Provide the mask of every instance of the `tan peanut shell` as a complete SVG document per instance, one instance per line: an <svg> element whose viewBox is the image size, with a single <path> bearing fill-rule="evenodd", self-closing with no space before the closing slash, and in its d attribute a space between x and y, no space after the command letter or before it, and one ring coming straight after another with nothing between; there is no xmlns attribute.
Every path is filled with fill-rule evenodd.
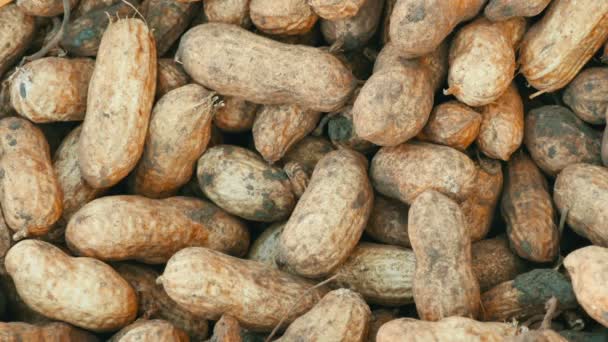
<svg viewBox="0 0 608 342"><path fill-rule="evenodd" d="M418 195L427 190L432 189L444 193L458 201L465 200L472 192L475 185L478 171L473 161L460 151L446 146L417 142L411 142L392 147L382 147L372 160L370 171L370 177L376 191L386 196L398 199L410 205Z"/></svg>
<svg viewBox="0 0 608 342"><path fill-rule="evenodd" d="M63 4L63 0L17 0L16 5L25 13L29 15L40 17L52 17L64 13ZM75 7L78 1L76 0L70 0L68 3L71 8Z"/></svg>
<svg viewBox="0 0 608 342"><path fill-rule="evenodd" d="M217 98L215 94L196 84L189 84L171 91L161 98L154 106L147 131L143 153L134 171L133 186L135 193L151 198L160 198L174 195L179 188L188 182L193 175L196 163L207 147L211 133L212 118Z"/></svg>
<svg viewBox="0 0 608 342"><path fill-rule="evenodd" d="M82 58L71 59L52 57L47 57L26 64L17 70L12 79L10 93L12 106L19 114L36 123L63 121L83 121L86 109L88 85L93 72L94 60Z"/></svg>
<svg viewBox="0 0 608 342"><path fill-rule="evenodd" d="M591 124L605 124L608 111L608 99L604 96L608 90L608 68L588 68L579 73L567 87L563 94L563 100L581 120Z"/></svg>
<svg viewBox="0 0 608 342"><path fill-rule="evenodd" d="M217 110L213 120L216 126L221 130L227 132L242 132L251 130L255 121L258 105L249 102L236 97L223 97L223 106L219 107Z"/></svg>
<svg viewBox="0 0 608 342"><path fill-rule="evenodd" d="M95 342L100 341L97 337L87 332L72 326L68 324L59 322L46 324L42 326L19 322L10 322L6 323L2 322L0 325L0 340L8 342L18 341L29 342L41 341L64 342Z"/></svg>
<svg viewBox="0 0 608 342"><path fill-rule="evenodd" d="M100 198L87 204L70 219L65 233L67 245L77 254L108 261L115 261L133 259L152 264L165 263L176 251L189 246L202 246L239 256L246 254L249 241L249 234L244 223L220 210L212 204L199 199L182 197L175 197L162 200L156 200L134 195L120 195Z"/></svg>
<svg viewBox="0 0 608 342"><path fill-rule="evenodd" d="M265 229L260 235L252 244L248 252L247 259L254 260L275 268L278 268L275 261L278 253L278 248L279 240L285 226L286 222L279 222L281 223L276 223Z"/></svg>
<svg viewBox="0 0 608 342"><path fill-rule="evenodd" d="M361 296L353 291L345 289L338 289L328 293L309 311L295 320L287 329L281 338L277 340L281 342L312 341L343 341L364 342L367 337L369 326L369 322L371 315L371 310Z"/></svg>
<svg viewBox="0 0 608 342"><path fill-rule="evenodd" d="M365 233L374 239L382 243L406 247L411 247L408 234L408 206L400 201L377 194L375 194L373 207L365 230Z"/></svg>
<svg viewBox="0 0 608 342"><path fill-rule="evenodd" d="M484 10L484 15L489 19L493 21L500 21L507 20L514 17L532 17L540 14L551 1L552 0L489 0Z"/></svg>
<svg viewBox="0 0 608 342"><path fill-rule="evenodd" d="M120 2L120 0L79 0L77 7L73 10L71 14L71 18L78 18L83 15L93 11L108 7Z"/></svg>
<svg viewBox="0 0 608 342"><path fill-rule="evenodd" d="M419 195L410 207L408 222L409 236L416 259L416 263L413 287L413 293L416 306L419 315L422 319L436 321L453 315L471 317L476 317L479 311L480 295L479 285L472 269L471 241L465 226L464 217L457 203L445 195L433 190L428 190Z"/></svg>
<svg viewBox="0 0 608 342"><path fill-rule="evenodd" d="M238 25L244 28L250 27L252 23L249 14L249 8L250 0L208 0L204 2L204 12L208 22L222 22L224 23Z"/></svg>
<svg viewBox="0 0 608 342"><path fill-rule="evenodd" d="M10 317L12 320L37 325L52 323L52 320L35 311L26 304L18 293L15 284L10 276L6 271L4 264L4 260L3 261L2 270L3 273L0 279L3 281L0 284L3 293L6 299L6 317Z"/></svg>
<svg viewBox="0 0 608 342"><path fill-rule="evenodd" d="M522 258L536 262L550 262L558 255L560 235L555 222L555 212L549 191L546 179L532 160L524 151L520 151L512 157L507 166L505 181L500 207L502 216L506 223L508 235L511 247Z"/></svg>
<svg viewBox="0 0 608 342"><path fill-rule="evenodd" d="M121 19L111 24L103 35L96 61L95 68L89 87L89 95L87 101L87 110L79 143L79 164L83 177L92 187L102 188L114 185L126 176L135 166L142 154L149 120L155 93L157 63L154 39L143 21L136 19Z"/></svg>
<svg viewBox="0 0 608 342"><path fill-rule="evenodd" d="M8 225L15 233L12 239L17 240L27 237L44 235L60 217L62 212L62 192L53 170L48 143L41 131L27 120L15 117L10 117L0 120L0 149L2 153L0 160L0 201L5 220Z"/></svg>
<svg viewBox="0 0 608 342"><path fill-rule="evenodd" d="M161 285L156 284L159 273L148 267L132 263L120 263L113 268L127 281L131 284L138 296L138 316L152 318L163 319L180 329L184 331L194 340L202 340L207 337L208 331L208 321L189 312L168 297Z"/></svg>
<svg viewBox="0 0 608 342"><path fill-rule="evenodd" d="M287 318L286 322L291 322L308 310L316 303L316 297L325 293L325 288L318 288L304 294L313 284L300 278L277 270L258 262L240 259L201 247L188 247L174 254L168 262L164 272L159 279L168 295L175 301L191 312L209 319L219 319L222 314L227 314L235 317L243 327L256 331L271 331L287 313L290 308L294 307ZM295 300L302 296L301 300L296 304Z"/></svg>
<svg viewBox="0 0 608 342"><path fill-rule="evenodd" d="M307 3L310 5L317 15L326 20L336 20L354 17L364 6L368 0L311 0Z"/></svg>
<svg viewBox="0 0 608 342"><path fill-rule="evenodd" d="M158 319L152 320L141 319L127 326L121 330L108 341L111 342L129 342L150 341L154 340L158 341L175 342L189 342L190 340L185 332L177 328L170 323L166 321Z"/></svg>
<svg viewBox="0 0 608 342"><path fill-rule="evenodd" d="M464 104L453 100L438 105L433 109L423 130L418 134L418 138L422 140L445 145L464 151L470 144L474 142L479 133L482 117L479 113Z"/></svg>
<svg viewBox="0 0 608 342"><path fill-rule="evenodd" d="M279 254L277 258L279 265L288 265L290 269L300 275L313 278L327 275L345 261L354 249L360 238L367 223L373 204L373 191L367 173L367 160L360 154L352 150L343 149L326 154L317 164L305 192L297 203L281 235L279 245Z"/></svg>
<svg viewBox="0 0 608 342"><path fill-rule="evenodd" d="M608 249L597 246L589 246L574 251L567 255L564 261L564 265L572 281L572 285L578 302L591 317L605 327L608 327L608 289L605 285L608 280Z"/></svg>
<svg viewBox="0 0 608 342"><path fill-rule="evenodd" d="M394 246L362 242L356 247L344 264L334 270L336 286L350 289L362 295L368 303L389 306L397 306L413 303L413 297L412 284L414 280L414 274L416 263L412 250Z"/></svg>
<svg viewBox="0 0 608 342"><path fill-rule="evenodd" d="M34 17L27 15L15 4L8 4L0 8L0 45L2 48L0 51L0 75L3 75L19 57L23 54L30 44L35 33L36 26Z"/></svg>
<svg viewBox="0 0 608 342"><path fill-rule="evenodd" d="M213 332L213 336L209 340L209 342L242 342L241 329L237 319L229 315L222 315L219 321L216 322Z"/></svg>
<svg viewBox="0 0 608 342"><path fill-rule="evenodd" d="M176 55L182 62L185 70L195 81L223 95L240 97L251 102L265 104L281 104L288 103L300 105L311 110L322 111L335 111L345 104L355 87L355 81L351 72L340 60L329 53L311 47L287 45L259 36L233 25L218 23L211 23L192 28L183 35ZM276 3L276 1L258 1L261 2Z"/></svg>
<svg viewBox="0 0 608 342"><path fill-rule="evenodd" d="M492 158L508 161L511 156L520 146L524 138L524 109L522 100L515 85L511 84L502 95L493 103L487 105L480 108L480 112L482 116L482 120L477 141L477 145L483 153Z"/></svg>
<svg viewBox="0 0 608 342"><path fill-rule="evenodd" d="M166 58L158 59L157 74L156 98L160 98L171 90L184 86L189 82L189 78L183 69L182 66L172 59Z"/></svg>
<svg viewBox="0 0 608 342"><path fill-rule="evenodd" d="M219 145L207 150L199 160L197 168L197 175L200 187L206 196L218 206L230 213L249 220L265 222L273 222L287 218L293 209L296 201L292 186L286 173L280 169L267 164L260 156L249 150L240 147L228 145Z"/></svg>
<svg viewBox="0 0 608 342"><path fill-rule="evenodd" d="M51 244L35 240L25 240L12 247L6 256L5 263L8 272L14 281L19 294L28 306L50 318L60 320L88 330L100 332L118 330L136 318L137 307L136 294L129 284L109 266L100 261L90 258L73 258Z"/></svg>
<svg viewBox="0 0 608 342"><path fill-rule="evenodd" d="M565 86L577 75L580 70L602 45L608 36L608 2L591 0L576 1L562 0L554 0L539 22L532 26L525 36L520 49L519 60L520 70L530 84L541 93L552 92Z"/></svg>
<svg viewBox="0 0 608 342"><path fill-rule="evenodd" d="M322 137L311 136L307 136L297 143L293 145L291 149L286 153L282 159L283 163L296 162L304 168L310 176L319 160L326 154L334 150L334 148L328 140Z"/></svg>
<svg viewBox="0 0 608 342"><path fill-rule="evenodd" d="M376 342L383 342L404 341L419 342L468 341L477 341L498 342L505 341L507 337L515 336L517 332L517 327L509 323L487 322L479 322L469 318L459 317L449 317L437 322L429 322L408 318L402 318L391 321L382 326L378 332Z"/></svg>
<svg viewBox="0 0 608 342"><path fill-rule="evenodd" d="M429 53L436 49L440 44L450 33L458 23L474 18L485 3L485 0L457 0L453 1L433 0L422 1L418 0L398 0L394 6L390 20L389 36L392 43L396 44L402 52L403 57L408 58L421 56Z"/></svg>
<svg viewBox="0 0 608 342"><path fill-rule="evenodd" d="M608 212L606 205L608 198L608 171L605 167L581 163L568 166L558 175L554 186L553 197L555 204L561 215L566 215L566 222L576 233L589 239L593 244L608 248L608 229L606 225L608 221Z"/></svg>
<svg viewBox="0 0 608 342"><path fill-rule="evenodd" d="M359 49L366 45L376 32L379 25L384 3L384 0L365 0L363 4L355 16L346 18L327 20L321 20L321 30L326 41L331 45L340 46L342 49L347 51Z"/></svg>
<svg viewBox="0 0 608 342"><path fill-rule="evenodd" d="M303 34L311 30L318 18L306 0L250 0L250 16L253 23L259 30L269 34L280 35L298 35Z"/></svg>
<svg viewBox="0 0 608 342"><path fill-rule="evenodd" d="M461 207L472 243L482 239L489 233L494 216L497 203L500 197L503 185L503 180L502 167L499 161L479 156L478 164L478 172L475 180L476 184L468 197L461 203Z"/></svg>
<svg viewBox="0 0 608 342"><path fill-rule="evenodd" d="M179 38L189 25L194 13L193 12L195 8L194 4L175 1L173 0L143 0L140 9L141 13L145 19L148 27L152 33L155 39L158 56L164 56L173 44Z"/></svg>
<svg viewBox="0 0 608 342"><path fill-rule="evenodd" d="M526 117L524 142L534 162L548 175L555 176L562 170L569 165L577 163L601 164L601 134L578 118L575 114L565 107L553 105L551 106L543 106L530 111Z"/></svg>
<svg viewBox="0 0 608 342"><path fill-rule="evenodd" d="M488 290L496 285L514 279L517 275L527 271L526 263L510 250L508 239L502 235L495 238L487 239L476 242L472 244L472 259L473 271L477 278L482 292Z"/></svg>
<svg viewBox="0 0 608 342"><path fill-rule="evenodd" d="M370 342L376 342L376 338L378 331L381 327L383 325L388 322L398 318L396 310L377 309L372 311L371 315L370 326L367 341Z"/></svg>
<svg viewBox="0 0 608 342"><path fill-rule="evenodd" d="M321 113L314 111L305 109L297 105L266 105L260 107L256 115L252 129L252 134L256 149L266 161L272 164L281 159L286 152L292 146L316 128Z"/></svg>

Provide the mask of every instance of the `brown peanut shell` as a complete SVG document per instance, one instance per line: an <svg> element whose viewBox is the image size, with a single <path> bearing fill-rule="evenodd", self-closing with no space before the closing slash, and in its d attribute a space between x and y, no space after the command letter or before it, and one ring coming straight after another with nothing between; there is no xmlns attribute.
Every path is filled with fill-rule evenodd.
<svg viewBox="0 0 608 342"><path fill-rule="evenodd" d="M608 113L608 99L604 96L608 91L608 68L588 68L579 73L567 87L563 94L563 100L581 120L591 124L605 124Z"/></svg>
<svg viewBox="0 0 608 342"><path fill-rule="evenodd" d="M26 14L15 4L8 4L0 8L0 45L2 48L0 51L0 75L3 75L11 66L26 50L34 37L36 26L34 17Z"/></svg>
<svg viewBox="0 0 608 342"><path fill-rule="evenodd" d="M170 91L177 88L184 86L189 83L189 78L183 69L182 66L172 59L168 58L158 59L157 74L156 96L157 100Z"/></svg>
<svg viewBox="0 0 608 342"><path fill-rule="evenodd" d="M387 244L405 247L411 247L408 234L408 215L409 207L405 204L399 201L375 193L374 200L374 204L365 231L367 235L380 242Z"/></svg>
<svg viewBox="0 0 608 342"><path fill-rule="evenodd" d="M175 327L170 323L166 321L158 319L152 320L140 319L122 329L108 341L111 342L130 342L149 341L153 340L171 342L189 342L190 340L185 332Z"/></svg>
<svg viewBox="0 0 608 342"><path fill-rule="evenodd" d="M251 19L253 23L259 30L269 34L280 35L299 35L310 31L317 21L318 17L309 5L306 0L250 0L249 10Z"/></svg>
<svg viewBox="0 0 608 342"><path fill-rule="evenodd" d="M376 342L376 337L378 332L382 325L388 322L398 318L396 310L377 309L372 311L371 316L370 326L367 341L370 342Z"/></svg>
<svg viewBox="0 0 608 342"><path fill-rule="evenodd" d="M322 18L328 20L336 20L354 17L358 12L364 8L364 6L368 0L310 0L308 3L316 13Z"/></svg>
<svg viewBox="0 0 608 342"><path fill-rule="evenodd" d="M42 326L19 322L12 322L6 323L2 322L0 325L0 340L7 342L19 341L28 342L42 341L59 342L96 342L100 341L97 337L83 330L74 327L68 324L59 322L46 324Z"/></svg>
<svg viewBox="0 0 608 342"><path fill-rule="evenodd" d="M484 10L484 15L489 19L493 21L501 21L516 17L532 17L541 13L552 0L489 0Z"/></svg>
<svg viewBox="0 0 608 342"><path fill-rule="evenodd" d="M16 5L25 13L32 16L43 17L53 17L58 15L64 13L63 2L62 0L17 0ZM78 1L79 0L70 0L68 3L70 8L74 8Z"/></svg>
<svg viewBox="0 0 608 342"><path fill-rule="evenodd" d="M9 116L13 116L17 115L16 111L12 106L10 99L10 86L11 88L10 76L16 71L16 67L6 72L4 76L0 76L0 119Z"/></svg>
<svg viewBox="0 0 608 342"><path fill-rule="evenodd" d="M499 284L514 279L517 275L526 271L527 267L524 261L511 251L508 240L503 234L498 237L479 241L472 244L472 260L473 270L478 280L482 293Z"/></svg>
<svg viewBox="0 0 608 342"><path fill-rule="evenodd" d="M209 341L210 342L242 342L241 329L239 324L237 320L233 317L229 315L222 315L219 321L217 321L214 327L213 335Z"/></svg>
<svg viewBox="0 0 608 342"><path fill-rule="evenodd" d="M321 20L321 31L327 43L338 46L347 51L360 49L365 46L374 35L378 28L384 3L384 0L365 0L363 4L355 16L346 18L327 20Z"/></svg>
<svg viewBox="0 0 608 342"><path fill-rule="evenodd" d="M318 161L323 158L324 155L334 150L334 148L328 140L322 137L312 136L307 136L297 143L293 145L291 149L286 153L282 159L283 163L296 162L304 168L309 175L311 175Z"/></svg>
<svg viewBox="0 0 608 342"><path fill-rule="evenodd" d="M164 56L173 44L183 33L189 25L194 13L195 4L180 2L172 0L144 0L140 7L141 13L145 19L147 24L155 39L158 56Z"/></svg>
<svg viewBox="0 0 608 342"><path fill-rule="evenodd" d="M258 108L258 105L249 102L236 97L223 97L223 106L218 108L213 120L216 126L221 130L227 132L243 132L251 130L253 126Z"/></svg>
<svg viewBox="0 0 608 342"><path fill-rule="evenodd" d="M249 14L249 8L250 0L208 0L204 2L204 12L208 22L220 22L229 24L238 25L244 28L249 28L252 23Z"/></svg>
<svg viewBox="0 0 608 342"><path fill-rule="evenodd" d="M410 318L402 318L391 321L382 326L378 332L376 342L382 342L405 341L420 342L466 341L477 341L498 342L505 341L507 337L515 336L517 332L517 327L509 323L487 322L479 322L469 318L459 317L449 317L437 322L430 322L422 321Z"/></svg>
<svg viewBox="0 0 608 342"><path fill-rule="evenodd" d="M427 123L423 130L417 135L420 140L446 145L457 149L463 151L476 139L479 133L482 117L479 113L464 104L453 100L438 105L434 108L430 115Z"/></svg>

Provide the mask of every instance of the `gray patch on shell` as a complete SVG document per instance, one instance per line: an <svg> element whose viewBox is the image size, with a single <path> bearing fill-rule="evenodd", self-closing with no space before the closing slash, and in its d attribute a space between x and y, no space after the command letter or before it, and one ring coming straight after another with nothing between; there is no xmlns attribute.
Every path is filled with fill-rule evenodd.
<svg viewBox="0 0 608 342"><path fill-rule="evenodd" d="M9 128L11 130L16 130L22 127L22 123L17 120L14 121L10 123Z"/></svg>
<svg viewBox="0 0 608 342"><path fill-rule="evenodd" d="M410 22L418 22L424 20L426 16L426 12L424 2L418 2L416 5L410 6L408 13L406 17Z"/></svg>
<svg viewBox="0 0 608 342"><path fill-rule="evenodd" d="M26 88L25 83L20 83L19 89L20 93L20 95L22 98L26 98L27 94L27 92Z"/></svg>
<svg viewBox="0 0 608 342"><path fill-rule="evenodd" d="M271 169L267 169L263 171L263 177L268 180L277 180L279 181L288 180L288 176L287 175L284 171L279 169L275 170Z"/></svg>
<svg viewBox="0 0 608 342"><path fill-rule="evenodd" d="M199 177L199 182L201 187L204 187L209 186L213 183L214 177L213 175L209 173L203 172Z"/></svg>
<svg viewBox="0 0 608 342"><path fill-rule="evenodd" d="M352 204L351 207L351 209L358 209L364 206L367 201L367 195L365 191L363 190L361 190L358 194L355 200Z"/></svg>

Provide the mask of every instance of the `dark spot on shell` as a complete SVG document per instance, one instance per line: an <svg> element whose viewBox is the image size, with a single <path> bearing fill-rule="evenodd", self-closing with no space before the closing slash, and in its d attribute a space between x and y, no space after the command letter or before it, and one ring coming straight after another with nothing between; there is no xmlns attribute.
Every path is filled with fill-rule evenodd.
<svg viewBox="0 0 608 342"><path fill-rule="evenodd" d="M520 305L543 306L553 295L557 298L562 308L568 308L575 307L577 303L571 284L564 275L551 269L537 269L530 272L519 275L514 280L513 287L519 291L518 301Z"/></svg>
<svg viewBox="0 0 608 342"><path fill-rule="evenodd" d="M26 98L27 94L26 87L25 88L25 83L20 83L19 89L20 93L20 95L22 98Z"/></svg>
<svg viewBox="0 0 608 342"><path fill-rule="evenodd" d="M349 119L343 116L339 116L329 121L328 126L328 132L329 136L332 141L346 141L351 139L353 130L352 123Z"/></svg>
<svg viewBox="0 0 608 342"><path fill-rule="evenodd" d="M548 151L548 155L551 159L552 158L556 155L556 150L555 146L551 146Z"/></svg>
<svg viewBox="0 0 608 342"><path fill-rule="evenodd" d="M9 141L9 145L11 146L15 146L17 143L18 142L14 139L13 139Z"/></svg>
<svg viewBox="0 0 608 342"><path fill-rule="evenodd" d="M277 169L270 169L270 168L263 171L263 177L268 180L277 180L279 181L288 180L288 176L287 175L283 170Z"/></svg>
<svg viewBox="0 0 608 342"><path fill-rule="evenodd" d="M208 224L217 212L217 208L210 205L206 205L200 208L188 210L186 214L192 220L204 224Z"/></svg>
<svg viewBox="0 0 608 342"><path fill-rule="evenodd" d="M30 221L34 218L32 216L23 212L19 212L17 215L18 218L27 221L25 222Z"/></svg>
<svg viewBox="0 0 608 342"><path fill-rule="evenodd" d="M420 1L421 2L417 2L417 4L410 6L408 13L406 17L409 22L418 22L423 20L426 16L426 12L424 2Z"/></svg>
<svg viewBox="0 0 608 342"><path fill-rule="evenodd" d="M514 10L512 6L508 5L507 5L505 6L504 6L501 12L502 12L503 16L508 17L512 17L514 14Z"/></svg>
<svg viewBox="0 0 608 342"><path fill-rule="evenodd" d="M585 91L586 91L590 92L594 90L594 86L593 82L587 82L589 83L585 83L584 87Z"/></svg>
<svg viewBox="0 0 608 342"><path fill-rule="evenodd" d="M0 179L3 179L5 175L5 173L4 169L0 169Z"/></svg>
<svg viewBox="0 0 608 342"><path fill-rule="evenodd" d="M9 128L11 130L16 130L21 128L22 127L22 123L20 121L16 120L10 123Z"/></svg>
<svg viewBox="0 0 608 342"><path fill-rule="evenodd" d="M364 206L367 201L367 194L365 191L361 190L358 194L355 200L351 205L351 208L354 209L358 209Z"/></svg>
<svg viewBox="0 0 608 342"><path fill-rule="evenodd" d="M199 177L199 182L201 186L208 186L212 185L214 178L214 176L213 175L209 173L203 172Z"/></svg>

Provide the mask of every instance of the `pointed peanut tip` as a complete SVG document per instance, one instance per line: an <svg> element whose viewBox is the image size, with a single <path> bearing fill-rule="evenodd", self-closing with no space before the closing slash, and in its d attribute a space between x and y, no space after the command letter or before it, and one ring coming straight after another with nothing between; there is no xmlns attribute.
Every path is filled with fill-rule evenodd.
<svg viewBox="0 0 608 342"><path fill-rule="evenodd" d="M25 229L22 229L18 231L12 237L14 241L19 241L29 236L29 232Z"/></svg>
<svg viewBox="0 0 608 342"><path fill-rule="evenodd" d="M448 95L455 95L459 93L459 88L456 86L452 86L446 89L443 89L443 94L447 96Z"/></svg>

